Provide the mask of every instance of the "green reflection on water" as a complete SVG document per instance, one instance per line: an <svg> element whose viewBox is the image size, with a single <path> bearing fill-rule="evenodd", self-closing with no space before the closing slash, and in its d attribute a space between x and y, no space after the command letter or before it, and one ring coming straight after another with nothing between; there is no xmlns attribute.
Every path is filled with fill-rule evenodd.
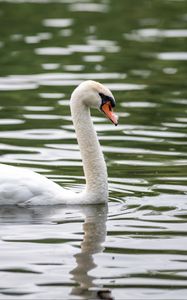
<svg viewBox="0 0 187 300"><path fill-rule="evenodd" d="M80 190L84 181L82 168L67 101L77 82L92 76L94 80L100 74L100 82L116 85L113 92L117 101L117 111L120 116L119 126L115 128L104 119L100 112L93 112L95 123L104 152L108 168L110 188L110 204L115 201L123 203L118 211L110 212L108 237L115 236L106 246L105 254L112 253L112 258L104 256L105 269L109 266L111 271L117 270L115 282L108 279L106 286L117 287L118 281L120 287L128 287L126 279L135 277L131 287L151 288L151 284L146 280L139 287L135 278L157 278L161 282L154 281L152 288L180 289L175 280L178 273L183 271L186 252L182 247L185 242L185 196L187 192L187 132L186 45L186 1L152 0L113 0L93 2L106 5L107 9L99 12L93 11L88 12L72 10L72 3L20 3L0 1L0 149L1 161L15 165L25 166L39 170L63 185L72 186L76 190ZM45 26L44 19L72 19L72 24L65 27L57 27ZM123 275L119 264L120 256L128 254ZM54 243L54 237L50 236L42 240L45 245ZM57 245L64 241L63 236L55 240ZM49 75L48 80L43 77L39 79L38 74ZM162 283L161 279L173 279L168 283ZM179 254L177 266L173 256ZM139 273L134 273L139 262L140 268ZM158 255L157 260L150 258L150 255ZM142 245L136 248L138 237ZM158 243L164 238L164 248ZM137 254L144 258L137 262ZM170 250L166 245L173 240ZM162 257L164 268L159 266ZM145 256L150 266L144 263ZM115 262L114 267L110 267L111 261ZM86 271L82 267L83 279ZM128 265L129 256L132 270ZM151 229L159 227L155 233ZM180 286L185 288L183 280ZM154 238L159 242L154 244ZM135 85L130 87L126 84ZM37 237L31 238L36 241Z"/></svg>

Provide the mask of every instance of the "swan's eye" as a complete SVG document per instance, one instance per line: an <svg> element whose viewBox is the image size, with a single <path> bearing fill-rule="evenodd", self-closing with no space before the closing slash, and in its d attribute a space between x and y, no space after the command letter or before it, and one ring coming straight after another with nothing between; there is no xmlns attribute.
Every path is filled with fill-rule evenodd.
<svg viewBox="0 0 187 300"><path fill-rule="evenodd" d="M107 103L109 102L110 104L110 108L111 110L114 106L115 108L115 102L114 98L111 97L103 94L101 93L99 93L99 94L101 98L101 104L100 108L102 109L102 106Z"/></svg>

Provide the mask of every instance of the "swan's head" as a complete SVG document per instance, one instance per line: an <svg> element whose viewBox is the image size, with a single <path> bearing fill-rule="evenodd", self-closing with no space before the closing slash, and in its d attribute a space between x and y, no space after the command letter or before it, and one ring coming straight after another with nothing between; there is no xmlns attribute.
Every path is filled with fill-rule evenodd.
<svg viewBox="0 0 187 300"><path fill-rule="evenodd" d="M116 103L113 95L109 89L103 85L97 82L90 80L88 80L83 82L76 88L72 94L71 99L75 99L76 102L79 98L79 102L80 101L85 105L89 107L93 107L98 109L104 113L108 119L110 119L116 126L118 123L118 118L113 111L114 106L115 107Z"/></svg>

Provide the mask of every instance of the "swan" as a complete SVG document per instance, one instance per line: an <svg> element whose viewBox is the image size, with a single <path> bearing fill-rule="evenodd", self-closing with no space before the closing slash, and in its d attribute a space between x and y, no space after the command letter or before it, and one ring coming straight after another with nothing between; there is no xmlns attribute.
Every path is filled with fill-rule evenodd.
<svg viewBox="0 0 187 300"><path fill-rule="evenodd" d="M0 164L0 205L21 205L25 206L36 205L78 204L93 204L106 203L108 199L108 195L107 170L104 158L90 114L90 108L96 108L105 114L107 118L111 120L116 126L118 123L118 116L112 111L115 106L115 101L114 97L109 89L100 83L90 80L86 80L76 87L71 96L70 102L70 106L73 123L78 143L80 149L86 183L85 189L82 192L78 193L63 188L54 182L44 176L25 168Z"/></svg>

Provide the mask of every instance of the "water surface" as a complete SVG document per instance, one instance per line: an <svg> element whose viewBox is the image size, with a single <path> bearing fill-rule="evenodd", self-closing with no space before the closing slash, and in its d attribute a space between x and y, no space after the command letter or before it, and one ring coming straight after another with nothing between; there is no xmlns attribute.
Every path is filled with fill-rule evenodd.
<svg viewBox="0 0 187 300"><path fill-rule="evenodd" d="M69 99L72 91L77 84L87 79L97 80L105 84L112 90L117 102L117 111L120 118L119 127L113 127L100 112L93 112L93 119L108 167L110 195L108 209L106 206L21 208L15 207L0 207L0 214L0 299L99 299L103 290L107 290L109 295L116 299L187 299L187 293L187 150L187 103L186 74L187 60L186 43L187 33L186 26L187 18L185 1L169 0L142 0L138 2L133 0L96 0L72 1L62 0L54 1L9 0L0 2L0 162L18 166L24 166L45 175L53 181L79 192L84 184L82 165L70 114Z"/></svg>

